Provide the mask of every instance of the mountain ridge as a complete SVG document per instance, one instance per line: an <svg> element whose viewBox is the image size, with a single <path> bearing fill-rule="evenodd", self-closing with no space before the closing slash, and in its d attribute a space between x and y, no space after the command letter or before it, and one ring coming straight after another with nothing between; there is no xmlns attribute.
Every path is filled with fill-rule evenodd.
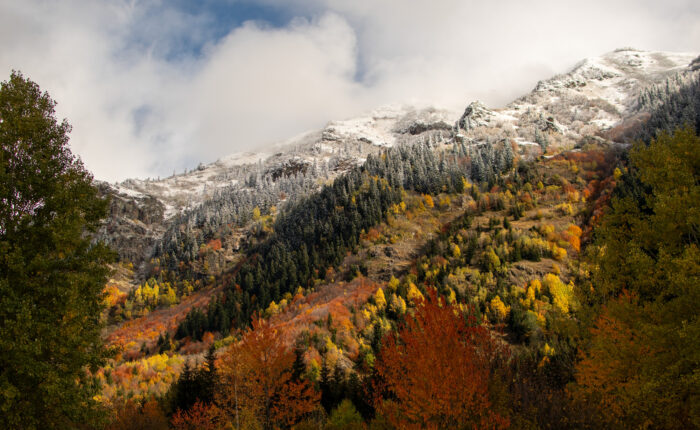
<svg viewBox="0 0 700 430"><path fill-rule="evenodd" d="M368 155L398 144L423 143L448 143L455 140L473 144L487 141L509 139L516 143L525 157L535 157L539 149L548 146L570 148L584 136L600 136L642 109L636 95L643 89L662 82L673 75L693 73L692 62L698 58L696 54L647 51L625 48L580 61L568 72L538 82L533 90L501 108L490 109L478 101L469 103L463 114L434 107L419 108L408 105L388 105L347 120L330 121L323 129L310 131L252 152L234 153L185 173L158 180L127 179L115 185L97 181L103 193L114 196L111 215L98 237L117 249L123 259L139 263L147 259L159 239L178 217L201 206L205 202L219 199L232 193L256 193L262 190L260 184L276 183L281 178L310 173L317 187L364 161ZM282 204L294 195L277 198L277 204ZM271 197L266 204L271 205L275 198Z"/></svg>

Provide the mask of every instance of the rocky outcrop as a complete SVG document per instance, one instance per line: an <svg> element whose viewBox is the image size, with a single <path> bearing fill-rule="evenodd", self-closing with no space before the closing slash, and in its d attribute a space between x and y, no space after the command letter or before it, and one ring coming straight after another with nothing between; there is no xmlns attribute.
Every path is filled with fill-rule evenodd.
<svg viewBox="0 0 700 430"><path fill-rule="evenodd" d="M690 66L689 66L691 71L696 71L700 70L700 56L699 56L693 60L690 64Z"/></svg>
<svg viewBox="0 0 700 430"><path fill-rule="evenodd" d="M411 111L399 118L392 131L399 134L415 136L428 132L443 131L449 132L452 128L451 122L447 118L446 112L433 108L427 108L419 110Z"/></svg>
<svg viewBox="0 0 700 430"><path fill-rule="evenodd" d="M477 100L469 104L460 118L455 125L455 131L463 130L468 132L469 131L476 127L488 125L493 117L493 113L485 107L483 103Z"/></svg>
<svg viewBox="0 0 700 430"><path fill-rule="evenodd" d="M120 260L132 262L138 268L151 254L156 240L161 237L165 230L164 219L165 207L158 199L147 195L132 195L120 194L107 183L96 183L100 194L111 199L109 216L103 223L96 235L96 240L104 242L118 253Z"/></svg>
<svg viewBox="0 0 700 430"><path fill-rule="evenodd" d="M562 127L557 123L555 119L551 116L546 117L542 116L539 122L539 129L544 132L562 133Z"/></svg>
<svg viewBox="0 0 700 430"><path fill-rule="evenodd" d="M282 164L274 167L267 170L266 174L269 174L273 180L277 180L281 177L287 177L296 175L306 173L310 165L307 161L298 158L294 158L286 161Z"/></svg>

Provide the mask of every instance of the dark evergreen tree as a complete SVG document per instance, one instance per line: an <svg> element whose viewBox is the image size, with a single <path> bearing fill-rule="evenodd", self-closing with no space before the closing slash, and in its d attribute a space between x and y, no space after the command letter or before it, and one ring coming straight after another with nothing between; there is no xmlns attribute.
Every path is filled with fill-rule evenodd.
<svg viewBox="0 0 700 430"><path fill-rule="evenodd" d="M299 381L303 379L306 373L306 365L304 361L304 356L306 349L303 344L298 344L295 348L294 352L296 357L292 366L292 377L294 381Z"/></svg>
<svg viewBox="0 0 700 430"><path fill-rule="evenodd" d="M320 374L319 388L321 392L321 404L329 414L334 405L334 400L332 392L331 372L327 365L327 363L324 359Z"/></svg>

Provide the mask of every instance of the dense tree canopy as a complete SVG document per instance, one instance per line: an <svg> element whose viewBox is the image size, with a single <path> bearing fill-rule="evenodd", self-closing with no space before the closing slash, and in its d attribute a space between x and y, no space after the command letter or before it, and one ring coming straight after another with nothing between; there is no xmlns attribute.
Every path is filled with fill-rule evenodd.
<svg viewBox="0 0 700 430"><path fill-rule="evenodd" d="M694 428L700 426L700 409L698 365L700 361L700 322L697 304L700 299L700 181L700 140L691 129L682 129L671 135L663 133L648 145L640 144L632 150L630 172L619 187L611 209L599 231L593 270L594 288L588 294L590 302L603 305L591 332L592 338L578 366L576 395L588 401L601 405L611 427Z"/></svg>
<svg viewBox="0 0 700 430"><path fill-rule="evenodd" d="M340 263L347 252L358 246L361 233L385 219L389 209L401 203L403 192L409 190L435 194L441 191L462 192L467 177L486 182L495 182L500 173L511 168L513 161L512 147L508 144L494 145L490 143L474 148L467 148L463 143L457 145L448 153L439 154L426 145L401 145L390 149L378 156L369 155L365 163L340 176L320 191L285 207L276 219L272 234L263 241L247 250L245 262L233 271L221 300L212 301L206 313L196 309L189 313L178 329L175 338L180 339L189 336L198 340L207 331L227 332L231 327L243 327L255 311L266 308L271 301L279 301L284 294L309 285L315 276ZM428 208L435 204L427 194L424 199Z"/></svg>
<svg viewBox="0 0 700 430"><path fill-rule="evenodd" d="M700 140L691 129L681 129L672 136L665 133L648 145L640 144L630 152L631 165L629 174L622 177L612 204L612 208L598 232L601 253L596 260L598 264L594 280L597 292L601 299L616 295L622 289L632 290L647 301L660 296L677 296L679 287L673 279L682 273L692 274L692 265L678 265L679 259L690 259L696 253L700 236L700 216L698 209L700 194L698 179L700 168Z"/></svg>
<svg viewBox="0 0 700 430"><path fill-rule="evenodd" d="M700 130L700 75L683 75L679 74L668 79L662 84L649 87L640 93L639 102L641 108L649 111L649 120L636 132L636 137L647 142L661 132L671 133L679 127L690 126L696 130Z"/></svg>
<svg viewBox="0 0 700 430"><path fill-rule="evenodd" d="M90 175L68 148L69 124L65 121L58 123L54 115L55 102L34 83L17 72L13 72L9 80L1 84L0 96L0 352L0 428L71 428L94 419L96 387L91 384L86 370L100 364L104 354L100 333L101 294L107 275L106 263L113 256L104 246L92 244L86 232L93 231L106 212L107 203L98 197Z"/></svg>

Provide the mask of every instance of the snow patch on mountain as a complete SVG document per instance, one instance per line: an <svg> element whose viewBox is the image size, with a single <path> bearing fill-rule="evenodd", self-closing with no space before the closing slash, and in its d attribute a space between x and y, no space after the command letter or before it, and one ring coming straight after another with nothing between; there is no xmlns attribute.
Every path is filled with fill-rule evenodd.
<svg viewBox="0 0 700 430"><path fill-rule="evenodd" d="M618 112L618 117L628 113L634 106L634 101L642 88L658 82L676 73L686 70L697 54L691 53L674 53L641 51L630 48L622 48L599 57L589 58L581 61L569 72L538 83L531 95L539 102L545 97L556 97L580 95L590 100L601 99L615 107ZM529 101L527 95L524 101Z"/></svg>
<svg viewBox="0 0 700 430"><path fill-rule="evenodd" d="M321 130L309 131L284 141L275 143L254 152L235 153L193 170L162 179L130 179L111 186L115 193L137 198L147 195L157 198L165 207L165 218L170 218L184 210L195 207L215 195L216 190L241 184L248 176L258 170L273 171L292 164L314 166L328 169L338 174L365 161L368 154L396 144L414 141L424 138L424 134L448 132L458 113L433 107L421 108L404 105L388 105L351 119L330 122Z"/></svg>
<svg viewBox="0 0 700 430"><path fill-rule="evenodd" d="M638 98L641 91L678 74L692 73L689 65L698 57L695 53L683 53L648 52L625 48L596 57L585 59L574 66L569 72L538 82L533 91L517 99L503 108L489 109L479 102L471 102L455 125L458 140L468 142L509 139L520 145L530 146L536 141L542 148L553 147L571 148L581 138L598 134L614 127L640 110Z"/></svg>

